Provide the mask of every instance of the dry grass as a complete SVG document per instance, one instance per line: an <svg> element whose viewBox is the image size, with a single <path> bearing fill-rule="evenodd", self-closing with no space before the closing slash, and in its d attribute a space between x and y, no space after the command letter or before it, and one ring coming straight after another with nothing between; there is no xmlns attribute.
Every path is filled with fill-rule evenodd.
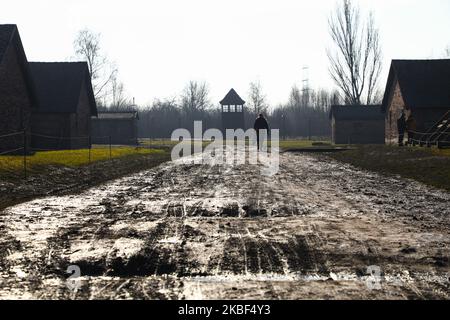
<svg viewBox="0 0 450 320"><path fill-rule="evenodd" d="M392 146L359 146L352 150L329 155L335 159L348 163L364 169L390 174L397 174L404 177L413 179L432 186L450 191L450 149L445 149L410 147L401 148Z"/></svg>
<svg viewBox="0 0 450 320"><path fill-rule="evenodd" d="M295 149L314 148L327 147L331 147L332 145L330 141L323 141L303 140L281 140L280 143L280 149L284 150L291 149Z"/></svg>

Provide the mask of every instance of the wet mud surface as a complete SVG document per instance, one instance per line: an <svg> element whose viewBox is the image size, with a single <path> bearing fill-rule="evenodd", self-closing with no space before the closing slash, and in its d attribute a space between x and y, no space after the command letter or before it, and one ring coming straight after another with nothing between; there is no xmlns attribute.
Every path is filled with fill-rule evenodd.
<svg viewBox="0 0 450 320"><path fill-rule="evenodd" d="M193 164L185 159L173 162L89 189L80 194L43 198L5 209L0 215L0 298L39 299L448 299L450 294L450 194L413 181L366 172L332 160L323 155L284 153L280 155L280 171L272 177L261 175L261 165L223 165ZM74 280L66 271L69 266L77 266L82 274Z"/></svg>

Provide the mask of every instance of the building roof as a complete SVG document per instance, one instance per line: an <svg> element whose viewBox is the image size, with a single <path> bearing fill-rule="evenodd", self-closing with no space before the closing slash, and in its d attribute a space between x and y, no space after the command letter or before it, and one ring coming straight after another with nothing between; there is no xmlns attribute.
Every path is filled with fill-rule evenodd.
<svg viewBox="0 0 450 320"><path fill-rule="evenodd" d="M366 106L368 105L356 106L349 106L335 105L331 107L330 115L330 119L334 117L337 120L352 120L356 121L373 120L384 120L385 116L382 112L381 105L374 105Z"/></svg>
<svg viewBox="0 0 450 320"><path fill-rule="evenodd" d="M25 79L26 85L33 103L33 106L37 106L38 102L36 91L31 75L29 67L27 58L25 53L17 26L13 24L4 24L0 26L0 64L2 64L5 54L10 46L11 45L15 45L19 63Z"/></svg>
<svg viewBox="0 0 450 320"><path fill-rule="evenodd" d="M450 108L450 59L441 59L439 60L393 60L391 64L390 70L383 101L383 111L387 108L391 98L394 82L397 78L399 83L401 92L406 106L409 108Z"/></svg>
<svg viewBox="0 0 450 320"><path fill-rule="evenodd" d="M222 105L244 105L245 103L245 101L238 95L236 91L232 88L225 97L220 103Z"/></svg>
<svg viewBox="0 0 450 320"><path fill-rule="evenodd" d="M131 111L129 112L98 112L98 119L107 120L131 120L135 119L139 120L139 116L137 111Z"/></svg>
<svg viewBox="0 0 450 320"><path fill-rule="evenodd" d="M36 86L39 103L39 112L48 113L76 113L79 102L81 90L83 83L87 86L91 109L91 115L97 115L97 109L90 78L87 63L85 62L52 62L48 63L42 62L30 62L31 73Z"/></svg>

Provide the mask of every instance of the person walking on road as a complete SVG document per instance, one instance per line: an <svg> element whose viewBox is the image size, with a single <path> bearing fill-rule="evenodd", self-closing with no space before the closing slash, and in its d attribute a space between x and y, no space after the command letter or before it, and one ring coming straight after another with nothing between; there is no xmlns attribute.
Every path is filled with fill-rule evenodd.
<svg viewBox="0 0 450 320"><path fill-rule="evenodd" d="M413 145L414 143L415 133L417 129L417 124L415 119L413 115L411 114L408 118L406 122L406 124L408 135L408 143L409 145Z"/></svg>
<svg viewBox="0 0 450 320"><path fill-rule="evenodd" d="M260 136L261 130L267 130L267 134L269 131L269 125L267 121L264 117L263 114L259 114L259 116L256 120L254 124L254 129L256 132L257 138L257 142L258 152L260 149Z"/></svg>
<svg viewBox="0 0 450 320"><path fill-rule="evenodd" d="M397 120L398 138L398 143L400 147L404 145L404 137L406 129L407 129L405 112L406 111L402 110L401 117Z"/></svg>

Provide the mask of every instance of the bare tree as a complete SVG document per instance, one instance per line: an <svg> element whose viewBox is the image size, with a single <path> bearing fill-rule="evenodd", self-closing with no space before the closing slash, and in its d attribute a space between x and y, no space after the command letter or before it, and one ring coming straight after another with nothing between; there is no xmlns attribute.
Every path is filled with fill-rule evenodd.
<svg viewBox="0 0 450 320"><path fill-rule="evenodd" d="M379 36L379 32L375 25L373 14L371 12L366 21L361 21L361 14L358 6L354 6L351 0L342 0L342 3L337 5L336 9L329 19L329 26L330 34L335 46L334 50L327 48L327 54L331 65L329 69L331 76L342 92L346 103L351 104L361 104L363 100L367 104L373 103L376 92L378 82L382 68L382 54Z"/></svg>
<svg viewBox="0 0 450 320"><path fill-rule="evenodd" d="M302 105L302 100L301 93L299 89L295 84L291 89L289 96L289 105L294 109L300 109Z"/></svg>
<svg viewBox="0 0 450 320"><path fill-rule="evenodd" d="M249 107L252 112L256 115L260 113L266 113L268 109L268 105L266 101L266 96L263 92L262 86L260 82L256 81L257 82L252 82L250 83L249 94Z"/></svg>
<svg viewBox="0 0 450 320"><path fill-rule="evenodd" d="M115 76L111 81L110 88L111 86L111 103L110 108L116 110L124 110L129 109L132 104L132 101L126 95L123 83Z"/></svg>
<svg viewBox="0 0 450 320"><path fill-rule="evenodd" d="M204 111L210 107L209 98L209 89L207 84L203 82L191 81L187 84L181 95L181 105L184 111L190 114L194 114L200 111L200 112Z"/></svg>
<svg viewBox="0 0 450 320"><path fill-rule="evenodd" d="M108 90L108 86L116 77L117 73L117 69L114 64L110 62L105 54L101 51L100 40L100 34L95 33L87 29L79 31L74 42L74 49L77 56L87 62L92 82L93 89L96 100L106 100L107 96L112 93Z"/></svg>

